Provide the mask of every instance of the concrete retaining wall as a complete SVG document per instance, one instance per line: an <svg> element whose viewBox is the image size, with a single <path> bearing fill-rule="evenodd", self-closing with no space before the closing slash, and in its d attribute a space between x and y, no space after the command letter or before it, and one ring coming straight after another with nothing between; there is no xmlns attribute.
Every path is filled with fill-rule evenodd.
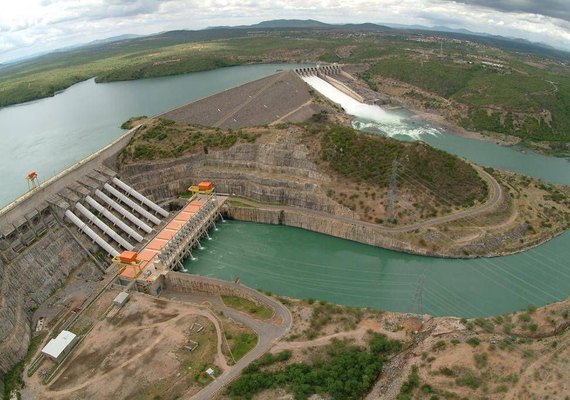
<svg viewBox="0 0 570 400"><path fill-rule="evenodd" d="M253 302L258 305L273 309L274 307L271 301L264 295L255 290L239 284L211 278L207 278L195 275L171 271L166 275L164 285L165 289L173 291L192 293L206 293L244 298Z"/></svg>
<svg viewBox="0 0 570 400"><path fill-rule="evenodd" d="M409 244L390 237L385 236L379 231L367 226L346 222L333 217L329 218L321 215L316 215L298 210L299 211L272 209L237 207L232 206L228 210L228 217L237 220L251 222L271 224L280 224L304 229L336 237L374 246L418 255L435 256L441 257L441 255L427 251L421 248L414 248Z"/></svg>

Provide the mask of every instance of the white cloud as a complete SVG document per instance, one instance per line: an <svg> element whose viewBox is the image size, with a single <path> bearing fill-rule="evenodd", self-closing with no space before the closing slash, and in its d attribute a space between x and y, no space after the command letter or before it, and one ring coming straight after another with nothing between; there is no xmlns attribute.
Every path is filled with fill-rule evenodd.
<svg viewBox="0 0 570 400"><path fill-rule="evenodd" d="M282 18L310 18L332 23L361 22L441 25L539 41L570 49L570 21L529 12L508 12L509 8L502 7L505 11L491 9L483 0L472 0L477 4L442 0L229 0L18 0L4 5L0 17L0 61L67 46L127 33L147 34L155 32L176 29L199 29L214 25L231 25L255 23L262 20Z"/></svg>

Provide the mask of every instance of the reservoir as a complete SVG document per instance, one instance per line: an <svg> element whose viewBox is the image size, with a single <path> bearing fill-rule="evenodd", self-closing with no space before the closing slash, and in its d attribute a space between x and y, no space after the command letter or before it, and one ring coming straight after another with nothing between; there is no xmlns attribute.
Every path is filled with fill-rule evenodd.
<svg viewBox="0 0 570 400"><path fill-rule="evenodd" d="M259 64L261 65L240 66L183 75L133 81L96 84L93 79L74 85L56 96L0 109L0 174L2 181L0 188L0 208L24 193L28 189L25 177L32 170L37 172L41 182L46 180L110 143L123 133L119 126L132 116L153 116L190 102L275 73L279 69L290 69L306 65L294 64Z"/></svg>
<svg viewBox="0 0 570 400"><path fill-rule="evenodd" d="M498 314L524 308L529 304L539 306L566 298L570 290L570 231L533 250L507 257L471 260L450 260L414 256L381 249L294 228L227 221L212 233L212 240L203 243L205 249L195 252L198 260L185 262L189 272L231 280L239 276L244 284L283 295L305 298L311 297L354 306L365 306L394 311L426 312L435 315L472 316ZM157 114L199 98L272 74L278 69L293 68L299 65L252 65L164 78L102 84L96 84L91 80L76 85L52 98L0 109L0 204L4 205L26 191L25 174L36 169L42 181L109 143L122 133L118 126L131 116ZM390 125L357 118L354 123L357 128L389 135L401 139L421 139L437 147L487 166L507 169L541 178L549 182L570 184L570 167L568 161L514 148L452 135L439 128L407 120L404 116Z"/></svg>

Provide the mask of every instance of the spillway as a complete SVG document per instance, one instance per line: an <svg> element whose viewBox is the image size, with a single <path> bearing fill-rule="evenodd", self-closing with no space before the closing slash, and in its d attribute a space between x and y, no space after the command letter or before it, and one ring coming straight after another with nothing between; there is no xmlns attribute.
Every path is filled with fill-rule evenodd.
<svg viewBox="0 0 570 400"><path fill-rule="evenodd" d="M437 129L430 127L423 126L419 127L415 126L410 126L410 121L394 113L387 111L376 105L371 105L362 103L344 93L326 81L316 76L302 76L302 79L314 89L333 102L342 106L346 113L360 119L352 123L356 129L371 128L376 128L386 135L391 137L399 135L418 140L425 134L435 135L440 133Z"/></svg>

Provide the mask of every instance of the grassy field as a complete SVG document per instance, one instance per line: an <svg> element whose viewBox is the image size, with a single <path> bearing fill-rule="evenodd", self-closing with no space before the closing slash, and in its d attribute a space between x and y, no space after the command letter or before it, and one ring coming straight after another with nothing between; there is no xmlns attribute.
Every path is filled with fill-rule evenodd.
<svg viewBox="0 0 570 400"><path fill-rule="evenodd" d="M240 297L232 296L222 296L222 300L227 306L249 314L255 317L263 319L267 319L271 318L273 314L273 310L269 308L258 305L249 300Z"/></svg>

